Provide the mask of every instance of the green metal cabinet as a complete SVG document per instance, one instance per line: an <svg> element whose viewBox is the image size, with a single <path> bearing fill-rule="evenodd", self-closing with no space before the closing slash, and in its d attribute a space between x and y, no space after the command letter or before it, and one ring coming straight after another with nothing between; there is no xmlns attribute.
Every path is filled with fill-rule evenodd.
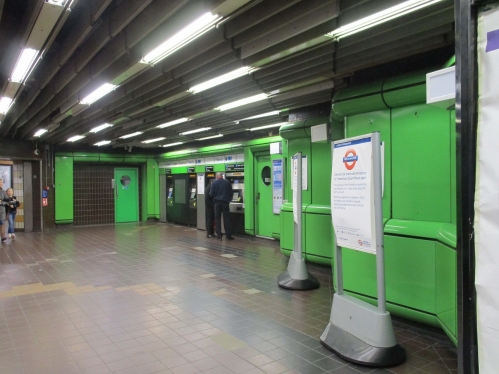
<svg viewBox="0 0 499 374"><path fill-rule="evenodd" d="M73 211L73 157L61 156L55 156L55 220L57 224L68 223L72 223L74 218Z"/></svg>

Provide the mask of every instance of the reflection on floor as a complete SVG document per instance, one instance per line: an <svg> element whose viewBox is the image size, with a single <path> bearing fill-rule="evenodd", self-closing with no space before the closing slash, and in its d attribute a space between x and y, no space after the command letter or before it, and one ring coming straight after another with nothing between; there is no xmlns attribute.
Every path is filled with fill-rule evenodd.
<svg viewBox="0 0 499 374"><path fill-rule="evenodd" d="M408 362L398 367L386 369L372 369L349 364L320 345L318 338L328 322L332 295L330 268L309 265L309 269L321 282L321 289L305 292L286 291L277 287L276 278L286 267L288 259L280 253L278 242L241 236L230 242L206 238L205 232L186 227L152 223L148 224L129 224L61 229L46 233L19 233L15 241L8 241L0 246L0 365L2 374L19 373L211 373L215 374L238 373L457 373L457 361L454 347L445 337L437 335L427 336L400 322L395 323L397 339L408 351Z"/></svg>

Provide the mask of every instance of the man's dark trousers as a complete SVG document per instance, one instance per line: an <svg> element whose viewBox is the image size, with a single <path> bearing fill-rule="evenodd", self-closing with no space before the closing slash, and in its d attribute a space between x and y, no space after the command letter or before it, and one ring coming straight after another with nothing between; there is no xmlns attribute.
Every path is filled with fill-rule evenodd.
<svg viewBox="0 0 499 374"><path fill-rule="evenodd" d="M217 201L214 205L215 209L215 213L216 233L218 238L222 238L221 229L221 215L223 214L224 225L226 237L232 237L232 232L231 227L230 216L229 203L221 201Z"/></svg>
<svg viewBox="0 0 499 374"><path fill-rule="evenodd" d="M212 204L207 204L205 205L206 219L206 227L207 235L211 235L212 237L214 234L213 230L214 216L214 205Z"/></svg>

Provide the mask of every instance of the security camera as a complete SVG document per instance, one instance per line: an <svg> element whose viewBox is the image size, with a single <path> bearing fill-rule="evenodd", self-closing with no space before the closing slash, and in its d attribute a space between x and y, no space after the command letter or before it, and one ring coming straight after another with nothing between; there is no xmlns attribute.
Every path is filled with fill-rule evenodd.
<svg viewBox="0 0 499 374"><path fill-rule="evenodd" d="M34 150L34 155L38 156L40 153L41 152L37 149Z"/></svg>

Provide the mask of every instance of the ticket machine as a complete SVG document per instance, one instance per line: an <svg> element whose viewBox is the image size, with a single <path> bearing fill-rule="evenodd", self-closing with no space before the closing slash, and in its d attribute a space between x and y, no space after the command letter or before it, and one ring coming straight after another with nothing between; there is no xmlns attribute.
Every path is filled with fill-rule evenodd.
<svg viewBox="0 0 499 374"><path fill-rule="evenodd" d="M173 196L174 188L173 179L173 175L166 175L166 211L167 221L169 222L173 222L172 212L174 199L173 201L174 194Z"/></svg>
<svg viewBox="0 0 499 374"><path fill-rule="evenodd" d="M206 166L211 170L204 173L198 173L198 182L197 187L198 187L197 210L197 228L201 230L206 230L206 216L205 201L206 197L205 194L205 190L211 181L215 179L216 174L213 170L213 166Z"/></svg>
<svg viewBox="0 0 499 374"><path fill-rule="evenodd" d="M226 173L225 178L231 182L233 190L233 194L231 202L229 204L229 209L231 213L231 218L232 228L233 232L238 233L245 234L244 221L244 171L231 171Z"/></svg>
<svg viewBox="0 0 499 374"><path fill-rule="evenodd" d="M188 205L189 203L189 209L188 226L192 225L197 226L197 195L198 197L197 190L197 175L194 173L189 174L189 175L188 191L189 199Z"/></svg>

